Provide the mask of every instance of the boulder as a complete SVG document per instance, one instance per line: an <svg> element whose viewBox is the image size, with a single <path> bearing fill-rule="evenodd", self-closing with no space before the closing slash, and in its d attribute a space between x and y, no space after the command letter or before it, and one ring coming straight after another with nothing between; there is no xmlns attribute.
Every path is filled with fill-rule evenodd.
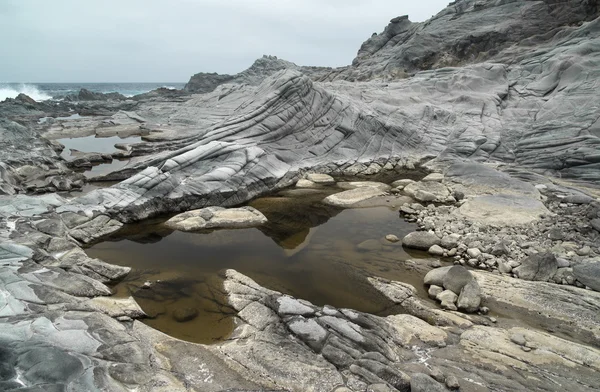
<svg viewBox="0 0 600 392"><path fill-rule="evenodd" d="M600 262L593 263L583 263L573 266L573 273L577 280L586 286L591 288L596 291L600 291Z"/></svg>
<svg viewBox="0 0 600 392"><path fill-rule="evenodd" d="M523 260L520 266L512 270L520 279L535 281L547 281L554 276L558 268L558 264L555 256L551 252L533 254Z"/></svg>
<svg viewBox="0 0 600 392"><path fill-rule="evenodd" d="M451 267L445 275L443 279L443 287L447 290L451 291L458 295L462 292L461 291L465 285L473 280L474 278L470 272L464 267L459 265Z"/></svg>
<svg viewBox="0 0 600 392"><path fill-rule="evenodd" d="M441 242L440 238L435 234L433 233L422 231L418 231L407 234L402 240L403 246L414 249L424 250L428 250L434 245L439 245Z"/></svg>
<svg viewBox="0 0 600 392"><path fill-rule="evenodd" d="M478 311L481 303L481 290L479 285L476 280L473 279L466 284L462 289L458 298L457 304L458 310L463 310L470 313Z"/></svg>
<svg viewBox="0 0 600 392"><path fill-rule="evenodd" d="M445 276L448 272L454 266L448 266L439 268L430 271L425 275L424 280L424 285L430 285L443 286L443 281Z"/></svg>

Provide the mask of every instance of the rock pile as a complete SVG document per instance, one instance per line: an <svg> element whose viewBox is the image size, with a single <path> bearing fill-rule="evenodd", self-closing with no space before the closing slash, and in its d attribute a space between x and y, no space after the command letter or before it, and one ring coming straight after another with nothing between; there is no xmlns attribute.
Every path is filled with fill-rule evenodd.
<svg viewBox="0 0 600 392"><path fill-rule="evenodd" d="M481 299L481 289L471 273L465 268L461 266L450 266L435 269L429 272L424 279L424 283L429 286L428 292L430 297L441 302L442 309L450 310L460 310L471 313L480 311Z"/></svg>

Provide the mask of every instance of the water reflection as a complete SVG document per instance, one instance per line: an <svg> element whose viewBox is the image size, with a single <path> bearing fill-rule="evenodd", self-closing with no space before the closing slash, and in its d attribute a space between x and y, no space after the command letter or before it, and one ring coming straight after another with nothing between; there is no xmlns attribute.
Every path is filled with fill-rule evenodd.
<svg viewBox="0 0 600 392"><path fill-rule="evenodd" d="M249 276L263 286L323 305L327 304L377 314L384 312L391 304L368 284L366 276L379 276L421 285L422 276L405 265L404 260L421 254L408 255L400 245L388 242L383 238L390 233L401 237L416 228L399 218L396 207L382 207L342 210L319 203L324 194L301 197L272 197L255 200L251 205L263 212L270 222L258 229L224 230L200 233L173 232L157 221L128 226L110 241L98 244L87 250L88 254L114 264L131 266L136 271L114 288L121 295L133 295L144 309L155 318L145 321L150 325L175 337L198 342L209 342L222 339L233 329L231 311L223 296L219 270L233 268ZM149 288L142 288L146 280L152 283Z"/></svg>

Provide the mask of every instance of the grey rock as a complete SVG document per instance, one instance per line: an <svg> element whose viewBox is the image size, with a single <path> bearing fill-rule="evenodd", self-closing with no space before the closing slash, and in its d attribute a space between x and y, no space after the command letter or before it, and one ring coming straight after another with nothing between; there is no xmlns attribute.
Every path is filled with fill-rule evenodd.
<svg viewBox="0 0 600 392"><path fill-rule="evenodd" d="M437 295L436 299L440 301L441 303L442 308L449 310L457 310L456 303L458 297L455 293L450 290L446 290Z"/></svg>
<svg viewBox="0 0 600 392"><path fill-rule="evenodd" d="M429 253L436 256L443 256L445 252L445 250L441 247L438 245L432 245L428 250Z"/></svg>
<svg viewBox="0 0 600 392"><path fill-rule="evenodd" d="M424 284L427 285L443 286L444 278L450 269L454 267L451 266L448 266L439 268L430 271L425 275L424 280Z"/></svg>
<svg viewBox="0 0 600 392"><path fill-rule="evenodd" d="M573 273L578 281L596 291L600 291L600 263L581 263L573 266Z"/></svg>
<svg viewBox="0 0 600 392"><path fill-rule="evenodd" d="M457 377L453 375L450 375L446 377L445 383L448 388L452 390L455 390L460 388L460 384L458 379Z"/></svg>
<svg viewBox="0 0 600 392"><path fill-rule="evenodd" d="M457 305L458 309L471 313L478 311L481 303L481 290L477 281L473 279L466 284L462 289L459 296L457 301Z"/></svg>
<svg viewBox="0 0 600 392"><path fill-rule="evenodd" d="M425 374L421 373L417 373L412 375L410 383L410 392L446 392L445 385L441 384L429 376Z"/></svg>
<svg viewBox="0 0 600 392"><path fill-rule="evenodd" d="M429 287L428 292L428 296L433 299L437 299L437 296L445 290L441 287L433 284Z"/></svg>
<svg viewBox="0 0 600 392"><path fill-rule="evenodd" d="M595 201L595 199L589 196L585 195L570 195L566 197L561 200L565 203L578 204L588 204L594 201Z"/></svg>
<svg viewBox="0 0 600 392"><path fill-rule="evenodd" d="M442 242L436 234L428 232L421 231L409 233L401 240L404 247L423 250L428 250L434 245L438 245Z"/></svg>
<svg viewBox="0 0 600 392"><path fill-rule="evenodd" d="M513 272L521 279L539 281L547 281L554 276L558 268L556 257L551 253L542 253L540 254L533 254L524 259L519 267L513 269Z"/></svg>
<svg viewBox="0 0 600 392"><path fill-rule="evenodd" d="M261 212L249 206L238 208L233 208L227 209L220 207L210 207L186 212L175 216L168 220L165 225L173 229L184 231L195 231L204 229L227 228L246 228L259 226L266 223L267 219Z"/></svg>
<svg viewBox="0 0 600 392"><path fill-rule="evenodd" d="M591 226L597 231L600 232L600 219L592 219L590 222Z"/></svg>
<svg viewBox="0 0 600 392"><path fill-rule="evenodd" d="M471 273L465 268L461 266L452 266L445 275L443 279L443 287L447 290L454 292L458 296L465 285L466 285L474 279Z"/></svg>
<svg viewBox="0 0 600 392"><path fill-rule="evenodd" d="M458 234L451 234L443 237L442 236L441 242L441 246L447 249L451 249L457 247L461 236Z"/></svg>

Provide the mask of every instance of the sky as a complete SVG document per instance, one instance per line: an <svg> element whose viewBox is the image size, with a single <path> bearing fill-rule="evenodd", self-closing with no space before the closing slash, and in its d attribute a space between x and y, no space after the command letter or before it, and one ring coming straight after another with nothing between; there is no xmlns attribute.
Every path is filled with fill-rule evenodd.
<svg viewBox="0 0 600 392"><path fill-rule="evenodd" d="M247 68L263 54L274 55L299 65L342 66L350 64L361 44L375 32L380 33L393 17L407 14L412 22L425 21L448 5L448 0L154 0L0 0L0 82L186 82L192 74L199 72L237 73Z"/></svg>

